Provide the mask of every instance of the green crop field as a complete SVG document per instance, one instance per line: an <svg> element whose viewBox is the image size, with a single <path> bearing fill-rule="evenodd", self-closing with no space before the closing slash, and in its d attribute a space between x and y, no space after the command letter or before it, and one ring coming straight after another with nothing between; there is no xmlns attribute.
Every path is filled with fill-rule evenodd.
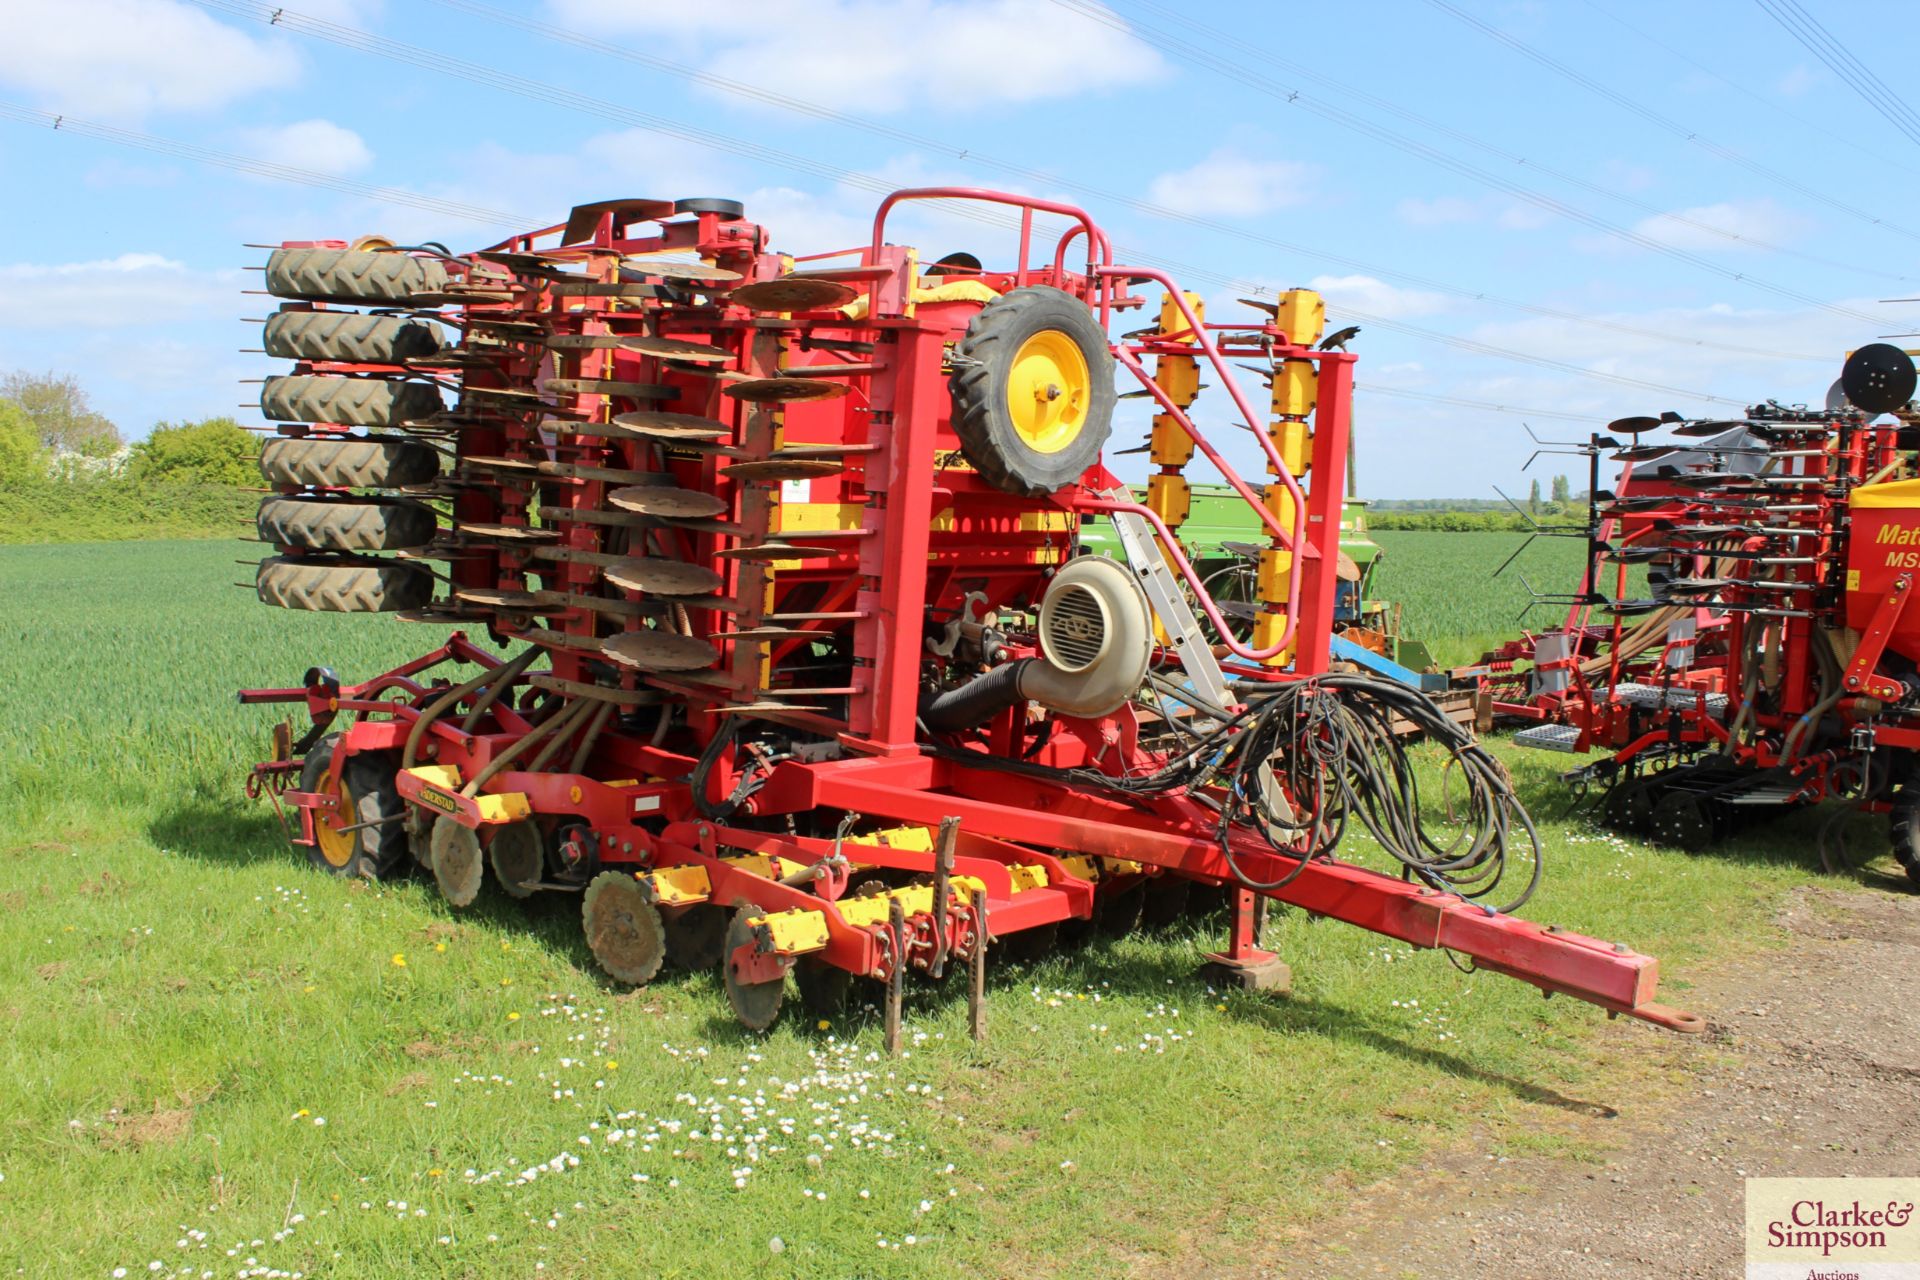
<svg viewBox="0 0 1920 1280"><path fill-rule="evenodd" d="M1583 539L1537 538L1527 544L1525 533L1471 533L1384 531L1369 535L1385 551L1370 594L1403 606L1403 628L1409 638L1430 642L1439 663L1450 666L1469 662L1493 645L1512 637L1523 625L1537 631L1564 620L1566 605L1533 604L1528 587L1543 594L1571 592L1577 588L1587 545ZM1518 557L1495 578L1495 572L1518 551Z"/></svg>
<svg viewBox="0 0 1920 1280"><path fill-rule="evenodd" d="M229 584L248 575L239 543L0 547L0 1011L0 1272L32 1276L1096 1276L1286 1270L1286 1241L1437 1144L1472 1139L1492 1153L1540 1146L1570 1091L1632 1111L1647 1090L1615 1081L1591 1046L1599 1012L1347 927L1279 913L1267 940L1296 967L1291 999L1213 992L1193 975L1210 929L1092 944L1031 967L991 971L988 1042L970 1043L957 990L926 985L909 990L909 1054L887 1059L870 1009L815 1026L793 1012L765 1036L739 1029L712 974L673 974L638 992L604 981L585 952L572 898L514 904L490 893L470 912L453 913L427 883L349 884L312 871L284 842L271 806L241 797L245 766L263 752L271 712L235 705L237 686L294 683L316 661L353 680L437 641L438 632L392 620L280 614ZM1503 750L1546 833L1546 885L1527 914L1661 955L1670 1001L1686 1003L1688 972L1740 948L1772 944L1771 905L1809 877L1810 815L1710 858L1674 855L1565 821L1552 759ZM1430 638L1504 630L1512 601L1488 597L1482 582L1512 538L1389 534L1388 593L1400 592Z"/></svg>

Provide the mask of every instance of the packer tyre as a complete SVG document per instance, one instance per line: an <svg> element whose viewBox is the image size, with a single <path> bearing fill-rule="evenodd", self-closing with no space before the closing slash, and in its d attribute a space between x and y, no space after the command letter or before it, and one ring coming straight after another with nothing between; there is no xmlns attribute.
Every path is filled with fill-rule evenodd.
<svg viewBox="0 0 1920 1280"><path fill-rule="evenodd" d="M393 488L429 483L439 475L439 455L428 446L402 439L335 437L283 437L266 441L260 459L260 470L268 484L276 486L308 486L324 488Z"/></svg>
<svg viewBox="0 0 1920 1280"><path fill-rule="evenodd" d="M1115 399L1112 361L1105 334L1085 304L1066 292L1045 285L1009 291L976 314L953 354L951 377L952 423L966 458L995 489L1024 496L1043 496L1072 483L1098 461L1110 428Z"/></svg>
<svg viewBox="0 0 1920 1280"><path fill-rule="evenodd" d="M734 950L753 942L754 933L750 921L763 914L759 908L743 900L736 907L726 930L723 953L720 963L723 981L731 1007L740 1023L752 1031L766 1031L777 1019L784 1001L786 975L760 982L744 982L735 975L731 959Z"/></svg>
<svg viewBox="0 0 1920 1280"><path fill-rule="evenodd" d="M1142 924L1149 929L1157 931L1175 927L1186 914L1194 882L1173 874L1163 874L1146 882L1144 900L1142 906Z"/></svg>
<svg viewBox="0 0 1920 1280"><path fill-rule="evenodd" d="M438 353L445 345L439 327L429 322L398 317L369 315L344 311L281 311L268 318L263 331L263 345L268 355L288 360L327 361L366 364L393 364Z"/></svg>
<svg viewBox="0 0 1920 1280"><path fill-rule="evenodd" d="M317 248L275 250L270 256L265 273L267 291L274 296L301 300L385 303L402 303L415 294L442 291L448 282L447 270L440 262L399 253Z"/></svg>
<svg viewBox="0 0 1920 1280"><path fill-rule="evenodd" d="M545 865L544 839L537 823L529 818L498 827L487 847L488 861L497 882L510 897L524 899L532 896L537 890Z"/></svg>
<svg viewBox="0 0 1920 1280"><path fill-rule="evenodd" d="M436 820L430 836L430 861L435 880L445 900L454 908L466 908L477 899L484 880L484 860L477 832L443 815Z"/></svg>
<svg viewBox="0 0 1920 1280"><path fill-rule="evenodd" d="M317 498L269 497L261 502L255 523L261 540L280 546L319 551L348 552L415 549L432 542L438 523L434 509L406 499L366 498L344 501Z"/></svg>
<svg viewBox="0 0 1920 1280"><path fill-rule="evenodd" d="M299 558L271 557L261 562L256 577L257 598L264 604L305 611L353 613L372 613L418 609L432 601L435 580L426 568L400 561L312 556Z"/></svg>
<svg viewBox="0 0 1920 1280"><path fill-rule="evenodd" d="M713 903L701 903L666 915L663 921L666 955L677 967L694 972L709 970L722 961L729 918L725 909Z"/></svg>
<svg viewBox="0 0 1920 1280"><path fill-rule="evenodd" d="M335 875L384 880L402 872L408 859L407 841L403 823L395 820L344 832L337 828L403 815L407 807L395 784L396 763L390 752L361 752L345 761L334 793L341 807L330 823L324 814L315 813L315 845L306 851L314 866ZM306 756L301 771L300 790L311 792L322 790L340 739L339 733L325 737Z"/></svg>
<svg viewBox="0 0 1920 1280"><path fill-rule="evenodd" d="M588 946L602 968L616 980L636 986L645 985L659 972L666 954L667 937L659 911L648 899L638 881L628 872L611 870L600 873L589 885L583 897L583 926Z"/></svg>
<svg viewBox="0 0 1920 1280"><path fill-rule="evenodd" d="M260 394L262 415L274 421L324 423L355 427L384 427L437 414L444 406L437 386L382 378L312 375L288 375L268 378Z"/></svg>
<svg viewBox="0 0 1920 1280"><path fill-rule="evenodd" d="M853 980L852 974L815 957L803 956L796 961L792 972L803 1009L811 1018L829 1021L839 1016L845 1009Z"/></svg>
<svg viewBox="0 0 1920 1280"><path fill-rule="evenodd" d="M1889 815L1892 850L1897 861L1915 887L1920 890L1920 806L1908 805L1894 808Z"/></svg>
<svg viewBox="0 0 1920 1280"><path fill-rule="evenodd" d="M1654 837L1662 843L1689 853L1702 852L1715 843L1718 833L1707 801L1695 793L1675 790L1665 794L1654 807L1651 826Z"/></svg>

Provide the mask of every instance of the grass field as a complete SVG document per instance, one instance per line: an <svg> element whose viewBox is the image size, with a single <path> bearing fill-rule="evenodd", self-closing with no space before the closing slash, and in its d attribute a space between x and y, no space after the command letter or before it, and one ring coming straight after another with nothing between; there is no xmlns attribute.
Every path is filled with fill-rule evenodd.
<svg viewBox="0 0 1920 1280"><path fill-rule="evenodd" d="M737 1028L711 975L673 975L638 993L603 982L585 951L573 901L540 900L528 911L493 895L457 915L424 883L348 884L311 871L284 843L271 809L240 796L244 767L262 753L270 715L234 704L237 686L292 683L314 661L355 679L435 642L438 632L389 620L296 615L260 608L240 589L239 543L0 548L0 1011L0 1273L32 1275L679 1276L1157 1275L1257 1263L1285 1272L1285 1238L1434 1144L1479 1134L1496 1151L1551 1140L1528 1135L1603 1069L1586 1047L1599 1013L1339 925L1280 915L1268 939L1296 968L1296 995L1284 1000L1212 992L1193 976L1205 933L1130 938L991 974L989 1042L969 1043L958 991L920 986L908 995L910 1055L884 1059L871 1012L818 1028L792 1014L763 1037ZM1807 820L1713 858L1669 854L1562 822L1550 759L1506 751L1548 839L1547 885L1527 914L1658 953L1679 1004L1689 968L1768 939L1769 904L1811 875ZM1390 533L1391 584L1438 626L1499 632L1506 605L1466 605L1511 538Z"/></svg>

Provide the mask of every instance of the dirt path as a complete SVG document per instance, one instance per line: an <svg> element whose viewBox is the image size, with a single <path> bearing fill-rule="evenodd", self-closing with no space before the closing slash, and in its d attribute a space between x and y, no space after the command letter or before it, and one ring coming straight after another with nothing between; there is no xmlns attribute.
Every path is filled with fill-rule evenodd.
<svg viewBox="0 0 1920 1280"><path fill-rule="evenodd" d="M1603 1162L1542 1156L1496 1161L1479 1151L1457 1151L1435 1158L1408 1176L1361 1193L1339 1232L1288 1252L1267 1274L1278 1277L1474 1280L1495 1276L1737 1277L1741 1275L1744 1176L1920 1176L1920 897L1900 890L1812 890L1796 893L1779 921L1795 936L1795 946L1707 975L1676 1000L1708 1016L1711 1030L1699 1039L1664 1036L1623 1020L1609 1025L1601 1044L1663 1095L1652 1099L1595 1097L1611 1115L1567 1115L1564 1135L1607 1150Z"/></svg>

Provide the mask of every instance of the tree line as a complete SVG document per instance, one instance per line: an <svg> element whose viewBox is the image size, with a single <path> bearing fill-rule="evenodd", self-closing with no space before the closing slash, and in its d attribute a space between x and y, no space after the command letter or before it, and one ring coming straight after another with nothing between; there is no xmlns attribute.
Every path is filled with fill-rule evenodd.
<svg viewBox="0 0 1920 1280"><path fill-rule="evenodd" d="M93 407L83 386L71 374L16 372L0 377L0 543L232 534L251 501L240 487L258 483L257 440L229 416L155 425L146 438L127 444L117 424Z"/></svg>

